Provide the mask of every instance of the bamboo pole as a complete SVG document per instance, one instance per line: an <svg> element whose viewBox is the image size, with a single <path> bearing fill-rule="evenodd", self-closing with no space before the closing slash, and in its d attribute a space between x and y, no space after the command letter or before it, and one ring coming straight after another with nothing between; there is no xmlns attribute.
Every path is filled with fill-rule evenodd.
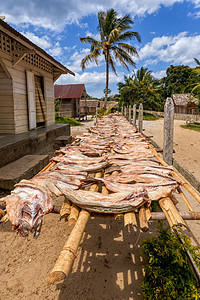
<svg viewBox="0 0 200 300"><path fill-rule="evenodd" d="M90 217L90 213L86 210L82 209L79 215L79 217L74 227L71 232L69 237L65 244L55 265L52 271L51 272L47 282L48 285L60 282L65 279L68 275L70 271L73 262L77 254L76 253L80 243L83 234L87 223Z"/></svg>
<svg viewBox="0 0 200 300"><path fill-rule="evenodd" d="M137 222L135 212L127 212L129 213L125 213L124 216L124 225L125 227L129 225L131 225L135 227L137 227Z"/></svg>
<svg viewBox="0 0 200 300"><path fill-rule="evenodd" d="M144 232L148 231L149 228L146 216L145 209L146 208L142 207L139 209L139 217L140 225L140 229Z"/></svg>
<svg viewBox="0 0 200 300"><path fill-rule="evenodd" d="M169 223L170 227L181 225L182 227L183 225L188 228L187 224L185 222L181 216L180 215L178 211L172 201L169 197L165 197L167 198L161 198L163 199L159 200L159 203Z"/></svg>
<svg viewBox="0 0 200 300"><path fill-rule="evenodd" d="M77 206L73 204L71 208L71 210L68 220L68 227L74 226L76 223L78 219L80 210Z"/></svg>
<svg viewBox="0 0 200 300"><path fill-rule="evenodd" d="M177 188L177 189L184 202L187 207L189 211L194 211L188 200L185 195L182 191L180 187Z"/></svg>

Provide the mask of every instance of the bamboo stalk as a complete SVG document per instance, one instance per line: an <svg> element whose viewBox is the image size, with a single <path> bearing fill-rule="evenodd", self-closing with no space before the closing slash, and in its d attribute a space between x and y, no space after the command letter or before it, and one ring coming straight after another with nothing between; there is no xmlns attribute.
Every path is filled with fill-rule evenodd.
<svg viewBox="0 0 200 300"><path fill-rule="evenodd" d="M194 211L192 207L184 194L180 187L177 188L177 189L184 202L187 207L189 211Z"/></svg>
<svg viewBox="0 0 200 300"><path fill-rule="evenodd" d="M60 211L60 217L62 218L64 216L70 215L71 211L71 205L69 201L67 201L69 200L65 198Z"/></svg>
<svg viewBox="0 0 200 300"><path fill-rule="evenodd" d="M131 225L135 227L137 227L137 224L135 212L127 212L129 213L125 213L124 216L124 226L126 227L127 225Z"/></svg>
<svg viewBox="0 0 200 300"><path fill-rule="evenodd" d="M140 225L140 229L144 232L148 231L149 228L146 216L145 209L146 208L142 207L139 209L139 217Z"/></svg>
<svg viewBox="0 0 200 300"><path fill-rule="evenodd" d="M53 269L51 272L47 282L48 285L60 282L65 279L68 275L70 271L73 262L77 254L76 253L79 245L86 226L90 216L89 212L83 209L82 209L79 215L79 217L67 240Z"/></svg>
<svg viewBox="0 0 200 300"><path fill-rule="evenodd" d="M71 210L68 220L68 227L74 226L76 223L78 219L80 210L77 206L73 204L71 208Z"/></svg>
<svg viewBox="0 0 200 300"><path fill-rule="evenodd" d="M181 212L179 213L181 217L185 220L200 220L200 212L193 212L189 211L191 212ZM151 212L151 220L165 220L166 218L166 216L164 212Z"/></svg>
<svg viewBox="0 0 200 300"><path fill-rule="evenodd" d="M165 197L167 198L161 198L163 199L159 200L159 203L162 209L166 216L167 220L170 220L170 222L168 221L171 227L179 225L187 227L187 225L184 221L182 217L180 215L178 211L174 205L172 201L169 197Z"/></svg>

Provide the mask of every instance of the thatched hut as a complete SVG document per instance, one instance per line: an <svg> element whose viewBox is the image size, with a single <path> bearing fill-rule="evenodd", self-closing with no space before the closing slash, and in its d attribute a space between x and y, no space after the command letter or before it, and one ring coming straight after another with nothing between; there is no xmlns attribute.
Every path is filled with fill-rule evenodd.
<svg viewBox="0 0 200 300"><path fill-rule="evenodd" d="M195 115L198 114L198 109L197 111L196 104L198 103L198 99L197 99L193 97L192 98L190 94L172 94L172 98L174 102L175 112L175 113L182 114L191 114Z"/></svg>

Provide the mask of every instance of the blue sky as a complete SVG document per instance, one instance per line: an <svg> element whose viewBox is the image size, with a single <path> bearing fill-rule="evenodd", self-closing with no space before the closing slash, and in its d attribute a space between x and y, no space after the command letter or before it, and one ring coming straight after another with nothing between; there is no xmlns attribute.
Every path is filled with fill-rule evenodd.
<svg viewBox="0 0 200 300"><path fill-rule="evenodd" d="M7 16L5 21L51 55L76 74L76 76L66 75L62 75L58 80L56 84L85 83L87 94L98 97L102 97L105 86L105 63L103 58L99 61L99 65L90 64L83 73L80 66L82 58L89 53L89 45L80 43L80 38L89 35L98 38L97 24L97 13L100 11L105 11L110 8L114 8L120 16L129 13L134 21L133 30L138 31L143 41L139 44L135 39L129 42L137 48L139 54L139 58L134 58L136 65L136 69L143 67L147 68L152 71L154 76L158 78L165 76L165 71L171 64L176 65L184 65L195 66L194 57L200 60L200 0L99 0L78 0L74 1L64 0L0 0L1 8L1 15ZM129 71L117 64L117 76L111 72L110 75L110 84L111 94L117 93L117 82L123 81L124 75L132 75L134 70L131 66Z"/></svg>

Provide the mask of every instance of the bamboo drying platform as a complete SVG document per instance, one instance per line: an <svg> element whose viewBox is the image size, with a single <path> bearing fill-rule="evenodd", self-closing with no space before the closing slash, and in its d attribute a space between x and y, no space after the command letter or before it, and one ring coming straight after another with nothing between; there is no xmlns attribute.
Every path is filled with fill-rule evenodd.
<svg viewBox="0 0 200 300"><path fill-rule="evenodd" d="M184 220L200 220L200 212L195 212L180 187L177 190L188 209L188 212L179 212L175 206L176 200L171 196L158 200L162 212L151 212L150 208L146 208L142 207L135 211L118 214L109 214L91 213L84 209L81 209L76 215L71 233L62 250L58 259L48 278L48 284L58 283L66 278L69 273L74 260L76 257L76 253L87 223L89 219L97 217L105 218L124 219L124 226L128 226L139 227L142 232L145 232L149 230L149 222L155 220L167 220L171 229L180 226L188 227ZM197 191L191 187L175 170L172 175L180 180L180 185L184 187L199 203L200 201L200 196ZM154 147L151 144L150 147L156 159L164 166L169 166L160 156ZM74 205L71 206L67 205L68 223L68 225L74 213ZM98 191L100 187L96 184L93 184L90 190L94 191ZM108 191L104 185L101 191L104 194L108 194ZM102 172L96 173L95 177L102 177ZM45 170L53 166L50 163ZM61 212L66 204L64 202Z"/></svg>
<svg viewBox="0 0 200 300"><path fill-rule="evenodd" d="M179 193L188 209L188 212L179 212L176 207L176 200L174 197L170 196L163 198L158 201L162 212L151 212L150 208L147 208L143 206L133 211L117 214L110 214L90 212L85 209L81 209L75 205L71 203L66 199L64 201L62 207L54 207L52 212L57 213L67 221L70 228L71 232L67 240L53 269L52 270L48 279L48 284L58 283L66 278L69 273L74 260L77 255L77 251L87 223L90 218L100 217L105 218L124 219L124 226L133 226L134 228L138 227L143 232L148 231L150 221L166 219L168 221L170 228L175 228L178 226L188 227L185 220L200 220L200 212L194 212L194 211L182 190L182 186L200 203L200 194L191 186L174 170L173 176L179 179L180 183L180 187L178 187L177 192ZM99 191L103 194L107 194L109 193L105 186L100 187L99 184L94 183L90 188L90 191ZM164 166L168 166L158 153L154 147L150 144L149 146L155 158ZM50 170L56 163L51 161L41 172ZM98 177L104 177L104 172L98 172L93 176ZM76 140L71 144L74 144L78 141Z"/></svg>

